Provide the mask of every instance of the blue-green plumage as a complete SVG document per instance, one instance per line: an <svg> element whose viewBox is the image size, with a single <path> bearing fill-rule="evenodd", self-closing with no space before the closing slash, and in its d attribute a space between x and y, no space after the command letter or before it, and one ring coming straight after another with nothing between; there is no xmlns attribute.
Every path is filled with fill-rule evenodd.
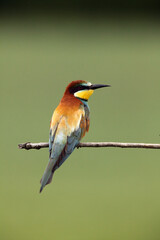
<svg viewBox="0 0 160 240"><path fill-rule="evenodd" d="M78 128L69 134L66 134L70 131L70 126L69 126L66 118L62 117L58 124L52 129L53 128L50 129L49 144L49 163L41 180L41 187L40 192L42 191L43 187L51 182L53 175L54 171L60 167L73 151L80 141L81 138L84 134L86 129L82 126L86 126L86 120L89 120L89 112L88 107L81 104L81 108L84 115L80 115L80 119ZM60 126L62 122L65 122L65 126L61 127ZM54 133L53 131L54 128Z"/></svg>

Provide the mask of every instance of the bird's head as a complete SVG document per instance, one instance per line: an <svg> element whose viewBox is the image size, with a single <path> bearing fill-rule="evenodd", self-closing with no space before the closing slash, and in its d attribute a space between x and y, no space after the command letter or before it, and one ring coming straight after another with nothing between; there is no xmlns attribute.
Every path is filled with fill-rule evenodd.
<svg viewBox="0 0 160 240"><path fill-rule="evenodd" d="M89 97L93 94L94 90L99 89L97 88L110 87L110 85L94 84L89 83L91 82L87 82L83 80L76 80L78 81L73 81L68 85L66 89L65 94L70 94L79 99L86 101L88 101Z"/></svg>

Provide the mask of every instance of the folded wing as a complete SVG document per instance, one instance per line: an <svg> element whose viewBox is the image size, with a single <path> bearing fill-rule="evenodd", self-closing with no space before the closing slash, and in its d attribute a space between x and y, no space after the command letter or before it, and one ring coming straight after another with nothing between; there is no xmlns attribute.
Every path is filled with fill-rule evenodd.
<svg viewBox="0 0 160 240"><path fill-rule="evenodd" d="M62 165L63 163L69 156L73 151L78 144L80 140L85 134L86 131L88 131L89 125L89 118L86 119L83 114L82 116L81 114L78 128L76 127L71 133L67 120L64 116L55 124L51 127L50 131L49 144L49 162L47 167L41 180L41 185L40 192L41 192L45 185L49 184L51 182L53 175L54 171Z"/></svg>

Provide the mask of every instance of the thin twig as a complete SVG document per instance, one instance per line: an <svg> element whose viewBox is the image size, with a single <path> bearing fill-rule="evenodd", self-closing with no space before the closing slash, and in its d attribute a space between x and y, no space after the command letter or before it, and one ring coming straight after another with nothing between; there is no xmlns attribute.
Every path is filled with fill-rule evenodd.
<svg viewBox="0 0 160 240"><path fill-rule="evenodd" d="M154 149L160 149L160 144L141 143L129 143L111 142L88 142L84 143L79 143L77 147L77 148L88 147L110 147L127 148L137 148ZM49 147L49 143L45 142L37 143L33 143L28 142L20 144L17 146L21 149L25 149L28 150L32 149L36 149L38 150L42 148L47 148Z"/></svg>

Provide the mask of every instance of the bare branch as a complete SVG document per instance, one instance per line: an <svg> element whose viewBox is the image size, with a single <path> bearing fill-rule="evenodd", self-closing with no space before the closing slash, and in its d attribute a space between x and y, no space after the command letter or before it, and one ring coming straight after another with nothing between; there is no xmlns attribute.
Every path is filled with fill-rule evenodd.
<svg viewBox="0 0 160 240"><path fill-rule="evenodd" d="M110 147L127 148L137 148L154 149L160 149L160 144L141 143L129 143L111 142L88 142L84 143L79 143L77 147L77 148L88 147ZM25 149L28 150L32 149L36 149L38 150L42 148L47 148L49 147L49 143L45 142L37 143L33 143L28 142L20 144L17 146L21 149Z"/></svg>
<svg viewBox="0 0 160 240"><path fill-rule="evenodd" d="M48 148L49 147L49 143L47 142L43 142L37 143L25 142L27 143L18 144L19 149L26 149L24 150L37 149L38 150L42 148Z"/></svg>

